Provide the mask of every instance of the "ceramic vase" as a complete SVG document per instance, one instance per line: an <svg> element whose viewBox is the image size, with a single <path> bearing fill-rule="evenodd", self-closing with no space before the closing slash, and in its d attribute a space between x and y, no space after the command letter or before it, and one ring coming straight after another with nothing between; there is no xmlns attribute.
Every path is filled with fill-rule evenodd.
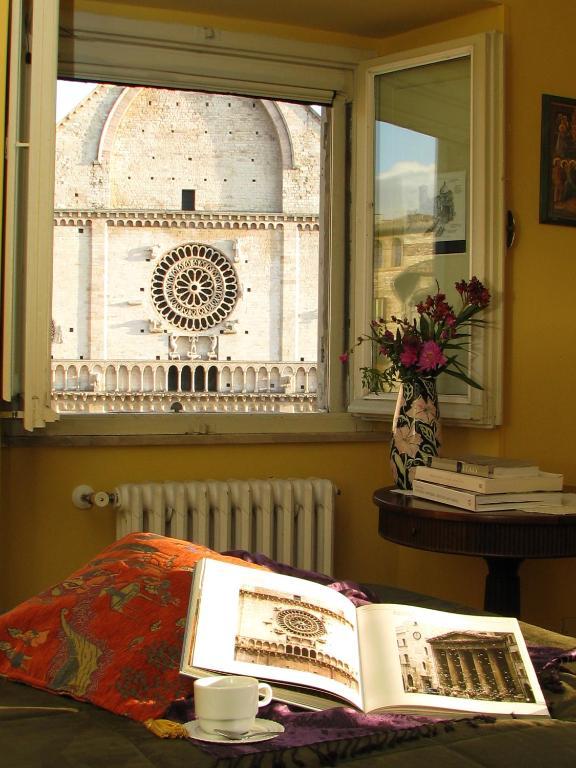
<svg viewBox="0 0 576 768"><path fill-rule="evenodd" d="M436 380L422 378L403 382L400 387L392 428L392 435L390 455L393 478L397 487L408 490L412 488L413 473L416 466L425 464L427 456L437 456L440 445L440 419L436 384Z"/></svg>

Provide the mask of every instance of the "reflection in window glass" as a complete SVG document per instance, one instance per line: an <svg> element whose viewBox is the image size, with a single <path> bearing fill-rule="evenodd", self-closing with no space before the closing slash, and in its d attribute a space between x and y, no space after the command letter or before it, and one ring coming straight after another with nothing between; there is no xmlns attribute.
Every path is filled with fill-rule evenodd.
<svg viewBox="0 0 576 768"><path fill-rule="evenodd" d="M415 305L429 294L437 292L437 284L456 308L459 300L453 283L469 276L470 93L470 58L463 57L378 75L375 80L374 280L373 284L374 316L388 318L392 315L412 317L415 313ZM463 394L467 386L452 377L440 376L438 383L439 392L445 394Z"/></svg>

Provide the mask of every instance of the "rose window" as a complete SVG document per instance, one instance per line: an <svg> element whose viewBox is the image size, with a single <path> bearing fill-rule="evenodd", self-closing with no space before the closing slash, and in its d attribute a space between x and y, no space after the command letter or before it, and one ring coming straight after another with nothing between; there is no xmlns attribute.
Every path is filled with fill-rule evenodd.
<svg viewBox="0 0 576 768"><path fill-rule="evenodd" d="M326 628L324 622L319 618L313 614L300 609L284 609L277 613L276 620L280 627L286 632L302 636L312 637L316 637L326 634Z"/></svg>
<svg viewBox="0 0 576 768"><path fill-rule="evenodd" d="M187 331L205 331L224 321L234 308L239 292L238 279L235 271L227 258L219 251L206 245L189 243L175 248L163 256L155 268L152 277L152 298L155 308L162 318L177 328Z"/></svg>

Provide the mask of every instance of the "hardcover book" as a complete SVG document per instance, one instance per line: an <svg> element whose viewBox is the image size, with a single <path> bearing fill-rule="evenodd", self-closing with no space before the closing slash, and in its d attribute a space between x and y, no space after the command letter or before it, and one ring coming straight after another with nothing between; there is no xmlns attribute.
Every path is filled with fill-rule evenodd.
<svg viewBox="0 0 576 768"><path fill-rule="evenodd" d="M529 504L535 507L547 504L561 505L563 492L547 492L543 491L529 492L489 493L481 493L473 491L467 491L422 480L414 479L413 484L413 494L418 497L457 507L475 512L517 509Z"/></svg>
<svg viewBox="0 0 576 768"><path fill-rule="evenodd" d="M388 711L427 714L483 713L511 716L549 716L517 619L491 616L471 616L394 604L369 604L356 607L346 596L329 587L303 579L209 559L200 560L194 573L180 668L182 674L198 677L224 673L246 675L270 682L276 699L316 710L349 704L364 712Z"/></svg>
<svg viewBox="0 0 576 768"><path fill-rule="evenodd" d="M532 462L509 458L479 455L468 455L457 458L430 456L426 458L427 466L438 469L442 469L461 473L486 477L500 477L533 476L539 474L539 467Z"/></svg>
<svg viewBox="0 0 576 768"><path fill-rule="evenodd" d="M540 472L535 476L483 477L424 466L419 466L415 468L414 477L416 479L471 491L478 493L502 493L548 491L561 491L563 487L563 475L554 473Z"/></svg>

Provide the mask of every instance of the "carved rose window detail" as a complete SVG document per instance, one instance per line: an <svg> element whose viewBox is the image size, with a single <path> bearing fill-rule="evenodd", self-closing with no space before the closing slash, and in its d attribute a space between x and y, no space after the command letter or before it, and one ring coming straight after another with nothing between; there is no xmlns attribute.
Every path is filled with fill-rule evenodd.
<svg viewBox="0 0 576 768"><path fill-rule="evenodd" d="M320 637L326 633L326 627L323 620L313 614L301 609L294 609L290 608L279 611L276 617L277 624L286 632L302 636L313 637Z"/></svg>
<svg viewBox="0 0 576 768"><path fill-rule="evenodd" d="M185 331L205 331L223 322L235 307L239 293L239 287L237 274L227 258L219 251L207 245L189 243L177 247L162 256L153 272L151 290L154 306L161 317L175 327Z"/></svg>

